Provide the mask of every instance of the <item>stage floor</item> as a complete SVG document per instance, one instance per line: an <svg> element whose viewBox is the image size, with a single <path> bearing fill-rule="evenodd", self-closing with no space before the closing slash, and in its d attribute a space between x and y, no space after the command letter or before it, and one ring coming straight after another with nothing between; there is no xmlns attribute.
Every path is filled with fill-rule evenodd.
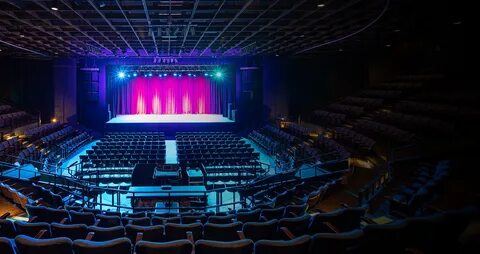
<svg viewBox="0 0 480 254"><path fill-rule="evenodd" d="M219 114L185 114L165 115L149 114L147 115L118 115L106 123L109 124L114 124L137 123L233 123L235 122Z"/></svg>

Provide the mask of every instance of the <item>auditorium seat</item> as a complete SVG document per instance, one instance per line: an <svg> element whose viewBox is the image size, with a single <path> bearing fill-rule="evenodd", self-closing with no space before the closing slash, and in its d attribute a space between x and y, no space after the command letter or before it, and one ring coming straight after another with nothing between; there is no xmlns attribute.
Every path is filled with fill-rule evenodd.
<svg viewBox="0 0 480 254"><path fill-rule="evenodd" d="M309 214L305 214L305 215L299 217L291 218L286 218L280 219L278 223L278 227L279 229L286 228L289 232L295 236L300 236L308 233L308 230L311 216Z"/></svg>
<svg viewBox="0 0 480 254"><path fill-rule="evenodd" d="M318 233L323 232L347 232L352 230L359 229L362 218L365 213L365 209L360 207L351 207L337 210L332 212L324 213L319 213L312 217L309 229L310 234Z"/></svg>
<svg viewBox="0 0 480 254"><path fill-rule="evenodd" d="M97 214L99 215L96 215L97 222L96 226L101 227L114 227L121 226L121 218L117 216L111 216L103 215Z"/></svg>
<svg viewBox="0 0 480 254"><path fill-rule="evenodd" d="M167 241L179 240L183 239L187 239L187 232L191 232L192 234L193 240L195 241L202 238L202 229L203 227L201 223L183 224L179 224L167 223L165 226L165 236Z"/></svg>
<svg viewBox="0 0 480 254"><path fill-rule="evenodd" d="M242 230L242 223L238 222L234 222L236 223L223 224L219 224L207 223L204 225L204 240L225 241L233 241L240 240L240 236L237 232Z"/></svg>
<svg viewBox="0 0 480 254"><path fill-rule="evenodd" d="M206 216L202 214L203 215L189 215L183 216L181 217L182 223L183 224L188 224L195 223L199 222L203 224L207 222L207 218Z"/></svg>
<svg viewBox="0 0 480 254"><path fill-rule="evenodd" d="M124 227L120 226L110 227L104 228L106 227L91 226L87 228L90 236L90 231L94 233L92 238L89 240L96 241L105 241L112 240L116 238L124 237L125 233L125 231Z"/></svg>
<svg viewBox="0 0 480 254"><path fill-rule="evenodd" d="M261 240L256 242L254 247L255 251L255 254L269 254L273 253L280 254L290 254L305 253L305 254L309 253L310 240L310 236L305 235L289 240ZM313 253L324 253L320 251L321 252L310 252Z"/></svg>
<svg viewBox="0 0 480 254"><path fill-rule="evenodd" d="M361 241L363 237L363 233L360 229L342 233L317 233L312 236L311 253L339 254L346 253L358 253L361 248Z"/></svg>
<svg viewBox="0 0 480 254"><path fill-rule="evenodd" d="M130 239L133 244L137 243L137 239L144 241L155 242L159 242L163 241L164 227L162 226L144 226L132 225L128 225L125 227L126 237Z"/></svg>
<svg viewBox="0 0 480 254"><path fill-rule="evenodd" d="M72 247L72 242L69 238L63 237L47 239L38 239L34 238L24 235L20 235L15 238L15 244L20 254L36 254L40 253L51 254L73 254Z"/></svg>
<svg viewBox="0 0 480 254"><path fill-rule="evenodd" d="M0 236L0 253L5 254L15 254L15 251L14 246L11 240L5 237Z"/></svg>
<svg viewBox="0 0 480 254"><path fill-rule="evenodd" d="M151 225L151 221L150 218L146 217L137 218L131 217L133 218L128 217L124 217L120 220L122 220L122 224L125 226L130 225L149 226Z"/></svg>
<svg viewBox="0 0 480 254"><path fill-rule="evenodd" d="M17 235L17 231L16 230L15 225L12 221L4 219L0 219L0 237L13 238Z"/></svg>
<svg viewBox="0 0 480 254"><path fill-rule="evenodd" d="M84 224L88 226L94 225L96 222L96 218L94 213L90 212L79 212L72 210L69 211L72 225L73 224Z"/></svg>
<svg viewBox="0 0 480 254"><path fill-rule="evenodd" d="M244 223L242 231L247 239L251 239L255 242L262 239L270 240L274 240L276 238L277 234L277 229L278 221L274 219L267 222L250 222Z"/></svg>
<svg viewBox="0 0 480 254"><path fill-rule="evenodd" d="M195 253L198 254L227 254L225 253L232 254L253 254L253 243L250 239L241 240L230 242L225 242L205 240L199 240L195 242Z"/></svg>
<svg viewBox="0 0 480 254"><path fill-rule="evenodd" d="M227 224L232 223L234 218L235 218L235 215L218 216L216 215L214 216L212 216L208 217L208 223L221 224Z"/></svg>
<svg viewBox="0 0 480 254"><path fill-rule="evenodd" d="M163 242L159 242L139 241L135 246L135 253L138 254L191 254L193 249L193 245L190 241L186 240L175 240L177 241Z"/></svg>
<svg viewBox="0 0 480 254"><path fill-rule="evenodd" d="M363 228L364 236L362 243L362 251L370 253L378 253L378 254L387 252L390 253L404 253L405 249L401 240L401 236L406 227L406 222L402 220L397 222L386 224L371 224L367 225Z"/></svg>
<svg viewBox="0 0 480 254"><path fill-rule="evenodd" d="M40 231L44 232L41 238L49 238L51 235L50 230L50 226L49 224L44 222L32 223L28 223L19 221L15 221L15 227L17 231L18 234L25 235L32 237L36 237L40 232Z"/></svg>
<svg viewBox="0 0 480 254"><path fill-rule="evenodd" d="M132 254L132 245L129 239L124 237L123 237L112 240L99 242L90 241L86 240L75 240L73 243L73 249L75 254L105 254L109 253L118 254Z"/></svg>
<svg viewBox="0 0 480 254"><path fill-rule="evenodd" d="M257 222L260 220L261 210L262 209L257 209L253 210L244 212L237 212L236 217L237 221L244 223L249 222Z"/></svg>
<svg viewBox="0 0 480 254"><path fill-rule="evenodd" d="M83 224L68 224L68 225L56 223L51 223L50 225L51 229L52 237L66 237L71 239L72 240L81 239L85 239L88 233L88 230L87 225Z"/></svg>
<svg viewBox="0 0 480 254"><path fill-rule="evenodd" d="M267 209L263 209L261 212L261 217L265 219L266 219L266 221L274 219L276 219L278 220L283 218L285 207L279 207L277 208Z"/></svg>
<svg viewBox="0 0 480 254"><path fill-rule="evenodd" d="M181 218L180 216L170 217L162 217L152 216L151 221L152 225L164 225L168 223L180 224L181 222Z"/></svg>
<svg viewBox="0 0 480 254"><path fill-rule="evenodd" d="M288 217L294 217L303 216L306 212L308 206L306 205L308 204L302 204L298 205L290 205L286 206L285 211L285 216Z"/></svg>

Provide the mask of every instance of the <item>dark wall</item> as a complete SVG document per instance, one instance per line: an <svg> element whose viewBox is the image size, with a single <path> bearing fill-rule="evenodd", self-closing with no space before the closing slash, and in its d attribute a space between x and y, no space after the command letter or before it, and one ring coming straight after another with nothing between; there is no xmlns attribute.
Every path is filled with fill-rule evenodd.
<svg viewBox="0 0 480 254"><path fill-rule="evenodd" d="M264 91L264 100L265 106L270 113L270 117L287 116L294 119L307 116L314 110L322 107L343 96L352 94L364 87L368 84L368 62L364 55L358 53L340 52L320 55L313 58L298 58L268 57L264 58L263 63L264 75L263 79Z"/></svg>
<svg viewBox="0 0 480 254"><path fill-rule="evenodd" d="M54 116L54 99L53 76L53 62L49 60L19 59L6 57L0 59L0 72L1 82L0 80L1 93L0 98L14 104L16 106L33 114L41 113L43 122L48 121Z"/></svg>

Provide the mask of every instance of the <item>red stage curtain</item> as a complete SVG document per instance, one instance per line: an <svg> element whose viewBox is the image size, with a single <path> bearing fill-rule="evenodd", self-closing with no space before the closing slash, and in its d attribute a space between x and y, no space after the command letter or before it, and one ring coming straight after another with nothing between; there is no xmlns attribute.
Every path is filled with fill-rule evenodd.
<svg viewBox="0 0 480 254"><path fill-rule="evenodd" d="M224 85L206 77L173 77L138 77L115 83L113 91L113 107L115 114L213 114L222 114L222 108L225 91Z"/></svg>

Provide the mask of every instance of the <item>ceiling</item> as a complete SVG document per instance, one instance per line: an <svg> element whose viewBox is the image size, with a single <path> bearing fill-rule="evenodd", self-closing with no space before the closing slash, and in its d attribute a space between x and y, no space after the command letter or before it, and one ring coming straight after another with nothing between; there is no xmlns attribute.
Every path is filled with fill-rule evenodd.
<svg viewBox="0 0 480 254"><path fill-rule="evenodd" d="M249 0L240 1L224 0L215 1L203 0L180 1L120 0L99 1L95 0L22 1L18 0L0 0L0 54L5 55L46 57L69 56L86 56L149 57L153 56L210 57L254 55L311 55L327 50L337 50L350 47L364 47L374 40L376 44L388 43L392 36L405 26L402 17L408 17L409 9L415 1L409 0L280 0L273 1Z"/></svg>

